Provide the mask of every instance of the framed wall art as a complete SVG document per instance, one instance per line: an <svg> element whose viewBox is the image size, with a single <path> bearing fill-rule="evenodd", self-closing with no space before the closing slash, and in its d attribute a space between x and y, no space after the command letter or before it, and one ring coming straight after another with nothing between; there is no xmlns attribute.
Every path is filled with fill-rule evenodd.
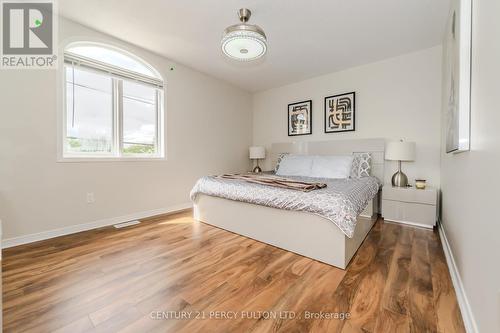
<svg viewBox="0 0 500 333"><path fill-rule="evenodd" d="M353 131L355 130L355 92L352 92L326 97L325 96L324 111L325 133L331 133Z"/></svg>
<svg viewBox="0 0 500 333"><path fill-rule="evenodd" d="M288 105L288 112L287 116L288 128L288 136L308 135L312 134L312 100L303 101L291 104Z"/></svg>
<svg viewBox="0 0 500 333"><path fill-rule="evenodd" d="M443 48L444 56L444 79L445 108L444 112L446 116L446 153L468 151L470 148L470 105L471 83L471 27L472 17L471 0L452 0L450 14L448 20Z"/></svg>

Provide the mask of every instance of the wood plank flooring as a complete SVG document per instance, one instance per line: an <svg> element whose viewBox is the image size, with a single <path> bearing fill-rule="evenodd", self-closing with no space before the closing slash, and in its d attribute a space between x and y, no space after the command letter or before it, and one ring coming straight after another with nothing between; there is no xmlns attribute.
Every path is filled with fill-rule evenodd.
<svg viewBox="0 0 500 333"><path fill-rule="evenodd" d="M346 271L192 220L191 211L149 219L138 225L122 229L104 228L3 250L3 332L321 332L465 332L444 255L437 232L377 221Z"/></svg>

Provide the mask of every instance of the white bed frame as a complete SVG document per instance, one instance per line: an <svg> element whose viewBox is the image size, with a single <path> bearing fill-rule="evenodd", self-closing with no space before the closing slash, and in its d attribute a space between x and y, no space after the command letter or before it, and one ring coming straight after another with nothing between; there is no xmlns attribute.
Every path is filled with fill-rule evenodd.
<svg viewBox="0 0 500 333"><path fill-rule="evenodd" d="M194 218L199 221L293 252L340 268L345 269L377 219L379 208L379 194L374 198L357 218L357 223L353 238L349 238L332 222L322 217L306 212L284 210L236 201L200 194L194 204ZM284 152L317 155L329 155L350 154L354 152L372 152L372 175L382 180L384 179L384 155L385 139L363 139L361 140L345 140L273 144L270 153L271 162L273 166L279 154Z"/></svg>

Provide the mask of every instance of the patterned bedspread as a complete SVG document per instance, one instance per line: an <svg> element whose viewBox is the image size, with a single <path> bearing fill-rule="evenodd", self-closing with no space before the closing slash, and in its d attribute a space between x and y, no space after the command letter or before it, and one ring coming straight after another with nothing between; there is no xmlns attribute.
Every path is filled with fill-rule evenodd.
<svg viewBox="0 0 500 333"><path fill-rule="evenodd" d="M327 188L306 192L269 186L260 184L250 183L242 180L226 179L213 176L206 176L199 179L191 191L191 200L195 202L198 195L202 194L281 209L308 212L318 215L331 221L337 225L347 237L352 238L356 224L357 217L366 207L369 201L374 198L378 191L380 185L378 180L374 177L365 177L357 179L329 179L305 177L286 177L288 178L302 181L327 183Z"/></svg>

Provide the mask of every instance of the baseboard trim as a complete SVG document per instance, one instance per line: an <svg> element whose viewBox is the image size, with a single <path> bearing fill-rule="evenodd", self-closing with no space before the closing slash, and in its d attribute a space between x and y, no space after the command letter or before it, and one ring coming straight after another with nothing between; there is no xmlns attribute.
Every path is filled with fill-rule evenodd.
<svg viewBox="0 0 500 333"><path fill-rule="evenodd" d="M458 269L442 223L438 223L438 228L441 241L450 273L455 292L457 296L457 300L459 305L466 330L469 333L478 333L479 331L470 306Z"/></svg>
<svg viewBox="0 0 500 333"><path fill-rule="evenodd" d="M82 224L74 225L62 228L50 230L38 233L21 236L2 240L2 249L35 242L75 233L112 225L138 219L142 219L158 215L173 213L188 209L192 207L192 203L190 202L168 207L134 213L122 216L104 219Z"/></svg>

